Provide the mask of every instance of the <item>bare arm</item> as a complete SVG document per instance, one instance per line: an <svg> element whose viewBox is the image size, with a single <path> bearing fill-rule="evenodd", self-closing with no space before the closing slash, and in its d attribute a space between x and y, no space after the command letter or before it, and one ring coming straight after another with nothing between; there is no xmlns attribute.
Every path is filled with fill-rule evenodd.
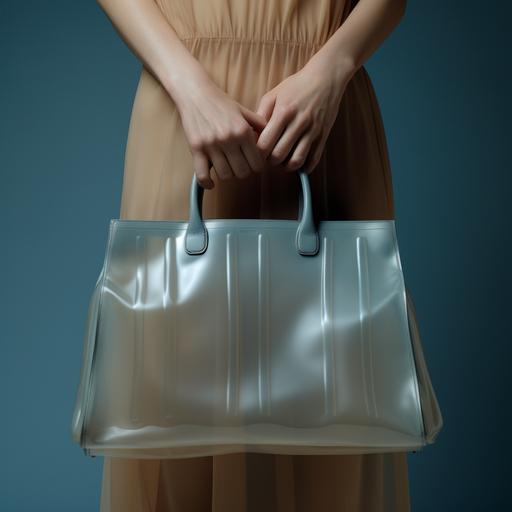
<svg viewBox="0 0 512 512"><path fill-rule="evenodd" d="M301 70L286 79L262 97L257 112L263 115L268 121L258 140L258 146L273 164L285 164L288 170L294 170L303 165L311 172L320 160L326 140L334 123L345 88L354 74L380 45L400 21L405 11L406 0L359 0L347 18L332 36Z"/></svg>
<svg viewBox="0 0 512 512"><path fill-rule="evenodd" d="M205 79L206 75L202 67L183 44L172 27L167 21L159 8L153 0L96 0L112 23L116 31L137 57L141 60L143 64L161 83L172 96L177 95L185 85L187 80L198 79Z"/></svg>
<svg viewBox="0 0 512 512"><path fill-rule="evenodd" d="M405 11L407 0L359 0L345 21L314 57L322 58L337 68L339 74L344 76L348 72L349 76L357 71L383 42L398 24Z"/></svg>
<svg viewBox="0 0 512 512"><path fill-rule="evenodd" d="M194 161L194 168L199 183L206 188L212 188L214 184L210 177L211 164L221 179L248 176L251 171L258 172L264 164L261 154L256 145L257 135L265 125L265 119L233 100L212 81L202 66L190 53L153 0L97 0L120 36L151 73L163 86L177 106Z"/></svg>

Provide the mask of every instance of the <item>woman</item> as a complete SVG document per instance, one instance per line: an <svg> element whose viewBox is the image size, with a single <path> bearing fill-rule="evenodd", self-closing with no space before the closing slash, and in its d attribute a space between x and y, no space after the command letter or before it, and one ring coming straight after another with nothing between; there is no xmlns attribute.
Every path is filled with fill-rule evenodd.
<svg viewBox="0 0 512 512"><path fill-rule="evenodd" d="M394 219L393 191L385 135L375 94L363 64L402 18L406 0L114 0L98 0L117 31L143 63L131 117L126 152L120 219L186 220L192 172L204 188L203 211L204 218L296 218L300 189L295 170L304 165L309 173L315 218L320 219ZM244 453L185 459L137 460L104 458L101 512L197 511L234 512L253 510L264 512L409 511L407 453L305 456Z"/></svg>

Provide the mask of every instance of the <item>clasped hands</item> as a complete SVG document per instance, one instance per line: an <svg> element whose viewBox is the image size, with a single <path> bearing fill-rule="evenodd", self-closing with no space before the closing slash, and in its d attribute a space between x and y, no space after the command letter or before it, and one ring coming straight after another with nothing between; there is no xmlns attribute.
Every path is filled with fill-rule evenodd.
<svg viewBox="0 0 512 512"><path fill-rule="evenodd" d="M341 100L350 76L333 72L326 61L309 61L301 70L289 76L262 96L255 112L238 103L208 79L191 80L176 102L192 155L195 174L200 187L210 189L215 186L210 174L210 167L214 169L219 179L245 178L251 174L261 172L269 167L281 165L284 170L294 171L303 166L309 174L320 160L327 138L336 118Z"/></svg>

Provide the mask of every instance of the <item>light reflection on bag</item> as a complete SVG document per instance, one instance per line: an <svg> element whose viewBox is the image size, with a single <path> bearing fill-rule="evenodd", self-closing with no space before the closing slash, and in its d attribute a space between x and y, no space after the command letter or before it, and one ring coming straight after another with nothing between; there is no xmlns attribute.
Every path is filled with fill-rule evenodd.
<svg viewBox="0 0 512 512"><path fill-rule="evenodd" d="M298 220L250 219L202 219L203 190L192 176L189 221L111 220L104 262L90 301L85 334L80 382L72 421L72 437L88 454L135 458L166 458L202 456L246 451L291 454L337 454L405 451L416 451L435 440L443 421L424 359L414 306L405 285L399 253L394 220L331 221L314 222L308 174L302 169L297 171L301 182Z"/></svg>

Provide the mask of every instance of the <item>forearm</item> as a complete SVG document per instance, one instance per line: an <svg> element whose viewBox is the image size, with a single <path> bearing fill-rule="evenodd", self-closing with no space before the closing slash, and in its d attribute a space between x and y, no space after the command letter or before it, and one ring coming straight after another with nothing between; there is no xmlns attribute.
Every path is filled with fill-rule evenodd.
<svg viewBox="0 0 512 512"><path fill-rule="evenodd" d="M145 66L175 100L179 99L179 92L185 90L191 82L207 78L206 72L183 44L159 8L153 0L96 0L112 23L115 29L131 50L142 62Z"/></svg>
<svg viewBox="0 0 512 512"><path fill-rule="evenodd" d="M315 55L312 60L314 62L318 61L333 71L334 75L343 81L347 81L365 62L376 50L398 24L405 11L406 0L359 0L347 18L319 51Z"/></svg>

